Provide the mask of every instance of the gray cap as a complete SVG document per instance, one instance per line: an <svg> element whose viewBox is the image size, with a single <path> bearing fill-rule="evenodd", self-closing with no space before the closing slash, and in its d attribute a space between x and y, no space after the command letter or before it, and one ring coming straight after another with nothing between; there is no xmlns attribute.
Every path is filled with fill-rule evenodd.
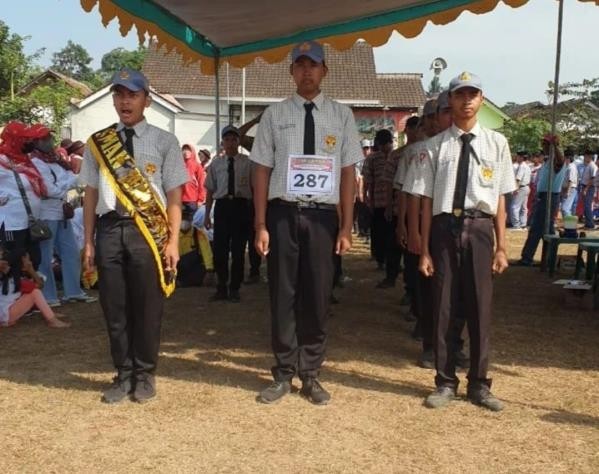
<svg viewBox="0 0 599 474"><path fill-rule="evenodd" d="M122 86L133 92L144 90L148 93L150 91L148 79L141 71L125 68L114 73L111 82L112 83L111 90L118 86Z"/></svg>
<svg viewBox="0 0 599 474"><path fill-rule="evenodd" d="M467 87L471 87L482 91L482 85L481 81L479 77L471 73L467 72L463 72L458 76L451 80L449 87L449 91L453 92L459 89Z"/></svg>
<svg viewBox="0 0 599 474"><path fill-rule="evenodd" d="M235 126L231 125L226 125L228 126L224 127L221 133L221 137L224 138L226 134L232 133L236 135L238 137L240 137L240 133L238 129Z"/></svg>
<svg viewBox="0 0 599 474"><path fill-rule="evenodd" d="M449 103L449 93L446 89L445 91L441 92L437 98L437 112L439 112L445 109L447 109L451 107Z"/></svg>
<svg viewBox="0 0 599 474"><path fill-rule="evenodd" d="M299 57L305 56L318 63L322 63L325 58L324 50L321 44L315 41L306 41L297 45L293 48L291 56L292 58L292 62L295 62Z"/></svg>
<svg viewBox="0 0 599 474"><path fill-rule="evenodd" d="M430 99L424 104L423 111L423 115L424 117L432 115L435 115L437 112L437 101L434 99Z"/></svg>

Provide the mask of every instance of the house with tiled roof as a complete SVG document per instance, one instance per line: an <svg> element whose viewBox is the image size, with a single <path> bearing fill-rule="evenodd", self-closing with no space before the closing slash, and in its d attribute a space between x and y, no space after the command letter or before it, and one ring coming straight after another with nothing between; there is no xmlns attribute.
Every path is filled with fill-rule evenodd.
<svg viewBox="0 0 599 474"><path fill-rule="evenodd" d="M422 74L383 74L377 73L372 47L361 41L350 49L340 52L325 46L329 72L322 85L323 91L330 97L352 108L360 133L365 137L371 137L378 128L387 128L397 133L402 133L407 118L419 111L426 99L422 83ZM196 64L186 66L175 52L168 53L164 50L151 47L146 56L143 70L156 92L174 97L187 113L198 114L211 119L193 123L193 129L178 127L176 133L181 141L189 142L205 148L213 148L215 141L216 82L214 77L203 75ZM283 100L291 94L295 87L289 71L290 59L271 65L259 59L245 69L245 88L243 82L243 71L224 64L219 71L220 102L219 107L221 127L230 123L240 126L243 96L245 91L245 118L247 122L260 113L269 105Z"/></svg>

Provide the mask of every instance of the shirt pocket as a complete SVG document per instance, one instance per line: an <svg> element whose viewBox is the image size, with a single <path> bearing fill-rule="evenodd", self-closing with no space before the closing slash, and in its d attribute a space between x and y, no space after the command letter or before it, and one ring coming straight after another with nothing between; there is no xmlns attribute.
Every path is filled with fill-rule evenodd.
<svg viewBox="0 0 599 474"><path fill-rule="evenodd" d="M315 150L317 154L332 155L338 155L340 154L342 139L343 137L341 128L333 126L326 126L315 133L316 137Z"/></svg>
<svg viewBox="0 0 599 474"><path fill-rule="evenodd" d="M499 172L499 162L481 159L480 161L480 165L478 165L476 171L478 183L481 187L486 188L491 188L496 185L499 181L498 170Z"/></svg>

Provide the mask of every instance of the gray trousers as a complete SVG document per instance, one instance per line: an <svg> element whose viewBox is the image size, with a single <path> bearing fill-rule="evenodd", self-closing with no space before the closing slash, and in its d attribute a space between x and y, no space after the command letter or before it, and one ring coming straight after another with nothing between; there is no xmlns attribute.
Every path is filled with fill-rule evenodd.
<svg viewBox="0 0 599 474"><path fill-rule="evenodd" d="M527 203L530 192L530 187L527 185L519 188L512 196L510 210L510 222L514 228L521 227L526 227L528 215Z"/></svg>

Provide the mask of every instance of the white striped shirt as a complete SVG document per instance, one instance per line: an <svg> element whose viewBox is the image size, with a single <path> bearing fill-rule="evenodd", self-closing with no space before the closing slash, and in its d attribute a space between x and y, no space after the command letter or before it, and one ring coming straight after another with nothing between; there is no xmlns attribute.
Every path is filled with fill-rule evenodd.
<svg viewBox="0 0 599 474"><path fill-rule="evenodd" d="M151 125L144 120L133 127L135 131L133 142L134 159L136 166L147 179L160 198L163 204L166 205L166 193L171 190L186 183L189 179L184 162L178 140L173 134ZM116 197L112 188L105 178L99 171L98 163L90 151L86 146L78 182L83 186L89 186L99 190L99 197L96 212L100 216L116 209ZM118 123L117 128L123 141L125 140L123 123Z"/></svg>
<svg viewBox="0 0 599 474"><path fill-rule="evenodd" d="M464 208L481 211L493 215L497 212L499 196L512 192L516 189L516 185L509 146L504 136L494 131L482 127L477 123L470 133L474 135L471 144L474 152L470 157L469 173ZM411 194L433 198L433 215L452 212L459 160L462 143L460 138L465 132L454 125L447 130L423 142L416 166L411 167L414 174L406 179L405 191Z"/></svg>
<svg viewBox="0 0 599 474"><path fill-rule="evenodd" d="M297 196L287 194L288 162L290 155L303 155L305 109L304 104L308 102L296 93L292 97L267 108L261 119L249 160L272 169L270 180L268 200L277 198L292 201L298 200ZM321 93L312 102L316 105L312 111L315 127L315 154L334 158L334 184L332 194L312 197L311 201L330 204L338 204L339 198L341 168L351 166L364 159L354 117L350 108L327 98Z"/></svg>

